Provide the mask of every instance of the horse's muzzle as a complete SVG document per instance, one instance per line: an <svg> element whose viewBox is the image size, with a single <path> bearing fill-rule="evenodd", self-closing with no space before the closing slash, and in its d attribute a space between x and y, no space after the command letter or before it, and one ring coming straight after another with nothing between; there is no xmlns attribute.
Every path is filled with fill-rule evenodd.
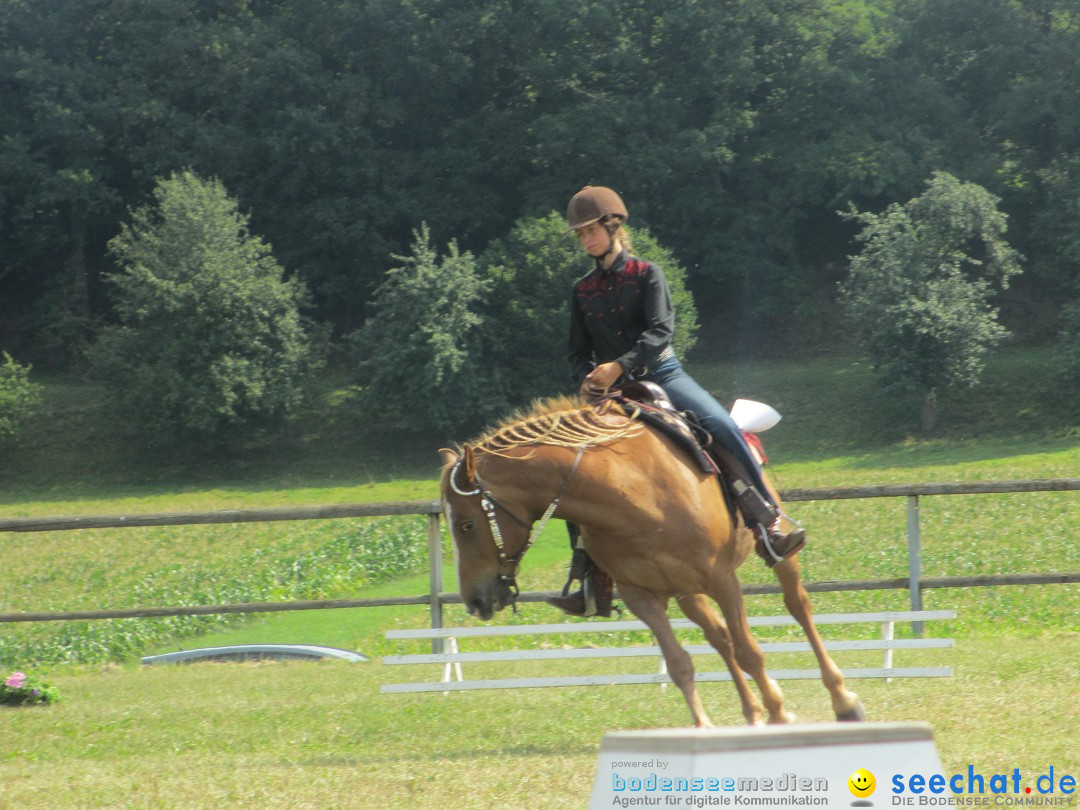
<svg viewBox="0 0 1080 810"><path fill-rule="evenodd" d="M490 620L495 613L505 608L513 599L513 594L506 582L499 580L494 580L485 586L475 590L470 596L463 595L463 600L470 615L476 616L485 621Z"/></svg>
<svg viewBox="0 0 1080 810"><path fill-rule="evenodd" d="M493 617L495 610L490 599L483 599L476 597L467 603L468 611L470 615L477 616L485 621L489 620Z"/></svg>

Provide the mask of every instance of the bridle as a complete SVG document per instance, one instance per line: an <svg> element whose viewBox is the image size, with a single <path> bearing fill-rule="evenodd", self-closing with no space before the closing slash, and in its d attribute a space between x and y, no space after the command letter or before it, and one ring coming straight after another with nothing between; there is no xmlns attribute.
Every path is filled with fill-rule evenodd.
<svg viewBox="0 0 1080 810"><path fill-rule="evenodd" d="M477 473L475 490L463 490L456 483L457 473L465 457L459 458L450 471L449 482L454 492L465 497L479 496L481 505L487 518L492 537L499 555L498 577L500 581L506 584L511 594L511 605L516 611L516 599L520 593L515 578L524 555L535 541L556 510L578 468L583 456L585 448L581 445L565 479L536 525L519 517L495 498ZM531 530L525 544L516 555L509 557L506 552L504 540L496 516L496 509L500 509L520 525Z"/></svg>

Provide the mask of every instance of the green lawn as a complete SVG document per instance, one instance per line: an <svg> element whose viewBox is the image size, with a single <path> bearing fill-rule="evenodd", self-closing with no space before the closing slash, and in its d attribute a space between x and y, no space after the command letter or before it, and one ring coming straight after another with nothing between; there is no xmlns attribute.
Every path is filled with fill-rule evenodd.
<svg viewBox="0 0 1080 810"><path fill-rule="evenodd" d="M18 808L326 808L417 809L529 807L581 809L590 794L600 738L605 730L683 726L689 717L678 691L650 686L544 689L505 693L381 695L377 688L388 676L378 662L358 664L213 664L135 669L112 667L67 673L55 678L67 699L54 707L4 711L0 725L0 806ZM1080 772L1076 717L1080 638L1050 635L1032 640L971 640L933 656L954 666L955 676L932 681L852 682L874 720L931 722L946 772L1010 773L1016 767L1031 780L1053 766L1057 775ZM791 682L783 685L790 705L803 722L830 722L827 697L817 682ZM727 725L742 722L730 684L707 684L701 691L715 722Z"/></svg>

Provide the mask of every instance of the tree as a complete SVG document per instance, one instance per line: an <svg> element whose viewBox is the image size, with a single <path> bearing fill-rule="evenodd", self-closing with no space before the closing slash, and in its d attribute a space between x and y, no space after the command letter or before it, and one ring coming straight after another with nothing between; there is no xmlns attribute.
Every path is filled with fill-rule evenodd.
<svg viewBox="0 0 1080 810"><path fill-rule="evenodd" d="M120 325L106 328L94 350L95 365L121 408L142 428L162 438L196 438L218 443L291 416L302 403L310 381L321 366L320 342L300 313L307 293L295 278L285 278L268 245L248 231L248 216L241 214L220 181L202 180L187 170L158 182L154 192L156 204L137 209L109 246L123 269L109 276Z"/></svg>
<svg viewBox="0 0 1080 810"><path fill-rule="evenodd" d="M1048 205L1035 218L1036 231L1041 237L1041 248L1034 261L1041 266L1042 278L1056 278L1060 282L1052 287L1063 302L1060 317L1061 330L1057 336L1057 353L1063 374L1071 383L1080 383L1080 170L1080 154L1067 161L1063 161L1042 173L1042 179L1048 190Z"/></svg>
<svg viewBox="0 0 1080 810"><path fill-rule="evenodd" d="M30 367L19 364L6 351L0 354L4 362L0 362L0 444L16 439L25 420L30 417L42 400L42 387L29 380Z"/></svg>
<svg viewBox="0 0 1080 810"><path fill-rule="evenodd" d="M354 338L366 406L373 415L396 417L403 424L416 428L432 428L448 431L479 425L506 409L497 370L483 362L481 302L490 290L491 282L480 277L474 254L460 251L453 240L441 257L432 243L426 223L414 232L410 255L393 257L401 264L389 270L373 296L371 316Z"/></svg>
<svg viewBox="0 0 1080 810"><path fill-rule="evenodd" d="M1058 358L1065 378L1074 386L1080 386L1080 294L1078 297L1064 308L1062 316L1063 329L1060 333L1056 349Z"/></svg>
<svg viewBox="0 0 1080 810"><path fill-rule="evenodd" d="M892 204L881 214L856 211L853 205L845 217L863 224L857 239L864 244L862 251L851 259L850 276L841 286L841 298L856 342L869 357L884 385L919 394L923 403L922 430L931 431L937 420L937 393L951 387L970 387L979 382L987 350L1009 334L997 319L997 310L990 302L995 289L1007 288L1010 277L1020 272L1019 255L1005 242L1006 216L997 209L998 199L977 184L965 183L944 172L935 173L923 194L902 205Z"/></svg>
<svg viewBox="0 0 1080 810"><path fill-rule="evenodd" d="M485 333L490 337L484 344L503 346L501 356L489 360L502 368L501 379L507 386L505 397L514 406L522 405L535 397L564 393L572 388L567 360L570 291L574 280L591 270L591 260L584 255L574 236L566 234L565 218L554 211L546 216L519 219L509 235L490 244L481 257L484 274L492 279L494 285L486 313ZM658 243L646 230L627 228L637 255L659 264L668 279L676 312L676 331L672 343L681 357L695 344L698 325L695 303L685 283L686 273L669 251ZM505 336L518 336L509 347Z"/></svg>
<svg viewBox="0 0 1080 810"><path fill-rule="evenodd" d="M1056 330L1064 280L1053 239L1070 223L1056 216L1054 174L1080 156L1080 13L1075 0L734 0L720 3L479 0L345 3L335 0L154 0L15 2L0 3L0 326L35 356L75 359L107 314L102 275L111 269L106 245L129 210L150 201L155 179L183 167L220 178L286 267L302 276L323 316L340 335L361 326L366 301L396 254L407 253L414 223L427 222L436 245L450 240L477 254L522 218L544 214L589 181L625 191L634 218L677 254L703 307L739 340L806 340L828 312L854 226L834 214L848 200L869 211L915 196L932 169L941 168L988 187L1010 214L1010 242L1031 259L1003 303L1003 318L1039 338Z"/></svg>

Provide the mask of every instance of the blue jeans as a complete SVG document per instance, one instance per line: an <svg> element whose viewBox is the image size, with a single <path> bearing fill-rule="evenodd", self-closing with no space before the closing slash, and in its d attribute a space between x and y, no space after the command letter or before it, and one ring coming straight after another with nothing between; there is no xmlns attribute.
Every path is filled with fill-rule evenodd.
<svg viewBox="0 0 1080 810"><path fill-rule="evenodd" d="M661 385L676 409L693 411L702 427L710 434L715 442L730 453L744 468L751 478L750 482L766 500L775 506L763 479L763 471L740 431L724 407L686 372L676 358L670 358L651 368L640 378Z"/></svg>

